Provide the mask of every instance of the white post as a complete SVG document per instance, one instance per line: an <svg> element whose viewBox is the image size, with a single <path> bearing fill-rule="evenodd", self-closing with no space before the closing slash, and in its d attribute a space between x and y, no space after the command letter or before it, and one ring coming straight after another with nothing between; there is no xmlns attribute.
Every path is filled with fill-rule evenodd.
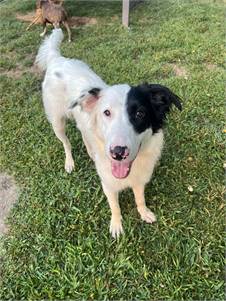
<svg viewBox="0 0 226 301"><path fill-rule="evenodd" d="M122 22L125 27L128 27L129 25L129 4L130 0L121 0L123 1L122 6Z"/></svg>

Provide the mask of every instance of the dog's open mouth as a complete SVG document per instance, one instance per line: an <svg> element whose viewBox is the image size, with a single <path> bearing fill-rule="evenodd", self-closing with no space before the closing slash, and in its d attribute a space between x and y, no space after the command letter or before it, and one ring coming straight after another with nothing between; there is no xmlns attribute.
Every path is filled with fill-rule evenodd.
<svg viewBox="0 0 226 301"><path fill-rule="evenodd" d="M111 161L111 167L112 173L115 178L121 179L125 178L129 175L131 167L133 161L129 162L128 162Z"/></svg>

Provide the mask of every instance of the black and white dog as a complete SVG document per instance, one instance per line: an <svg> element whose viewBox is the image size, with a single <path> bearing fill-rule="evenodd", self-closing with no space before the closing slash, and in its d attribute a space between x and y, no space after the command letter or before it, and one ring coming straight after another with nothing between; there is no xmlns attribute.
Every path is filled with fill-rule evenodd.
<svg viewBox="0 0 226 301"><path fill-rule="evenodd" d="M130 186L134 193L137 207L142 219L148 223L156 221L155 215L146 207L144 195L145 184L150 180L154 167L160 157L163 144L163 124L172 104L181 110L180 99L166 87L156 84L144 84L133 87L127 84L109 86L99 77L82 61L64 58L58 50L63 37L61 29L55 29L51 35L42 44L37 55L36 62L41 69L46 70L45 78L42 86L43 100L46 113L56 135L63 144L66 156L65 166L66 172L71 172L74 166L70 143L65 134L65 119L72 116L76 119L77 126L80 130L89 155L95 163L97 171L101 179L102 186L109 203L112 214L110 226L110 231L113 237L119 236L123 231L121 219L121 213L118 200L118 192Z"/></svg>

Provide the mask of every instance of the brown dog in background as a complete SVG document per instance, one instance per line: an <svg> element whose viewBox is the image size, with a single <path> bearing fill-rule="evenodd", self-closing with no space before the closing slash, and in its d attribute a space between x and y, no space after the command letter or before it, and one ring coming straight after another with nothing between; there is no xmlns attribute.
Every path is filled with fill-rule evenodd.
<svg viewBox="0 0 226 301"><path fill-rule="evenodd" d="M44 28L43 32L39 35L42 37L46 35L47 29L47 23L53 24L54 28L59 28L62 23L65 27L68 33L68 39L70 43L71 41L71 32L69 27L67 14L65 9L63 5L64 0L37 0L36 3L36 16L35 18L27 28L26 30L28 30L32 25L36 23L41 22Z"/></svg>

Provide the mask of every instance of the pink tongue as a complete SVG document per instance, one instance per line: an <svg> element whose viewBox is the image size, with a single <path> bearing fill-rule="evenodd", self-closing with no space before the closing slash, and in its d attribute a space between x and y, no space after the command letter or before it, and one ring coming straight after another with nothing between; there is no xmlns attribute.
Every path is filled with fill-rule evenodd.
<svg viewBox="0 0 226 301"><path fill-rule="evenodd" d="M128 176L129 172L130 172L131 162L119 162L111 161L111 167L113 176L117 178L124 178Z"/></svg>

